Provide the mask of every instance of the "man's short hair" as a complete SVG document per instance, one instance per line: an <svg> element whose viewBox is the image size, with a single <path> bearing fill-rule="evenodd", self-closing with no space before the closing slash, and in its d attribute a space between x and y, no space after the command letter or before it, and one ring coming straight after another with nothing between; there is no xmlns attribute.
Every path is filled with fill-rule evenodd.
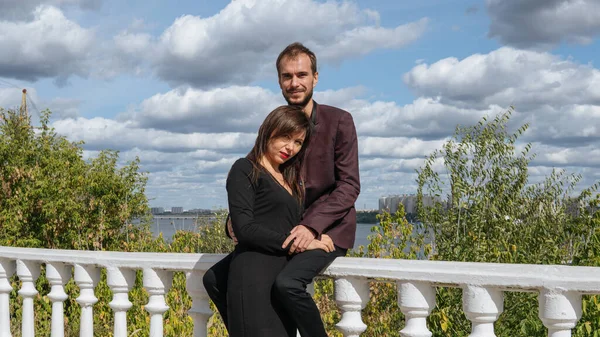
<svg viewBox="0 0 600 337"><path fill-rule="evenodd" d="M314 75L317 71L317 62L316 55L309 49L302 44L298 42L294 42L286 47L279 55L276 62L276 67L279 76L280 74L280 63L284 57L288 57L294 60L297 56L301 54L305 54L309 57L311 64L311 69Z"/></svg>

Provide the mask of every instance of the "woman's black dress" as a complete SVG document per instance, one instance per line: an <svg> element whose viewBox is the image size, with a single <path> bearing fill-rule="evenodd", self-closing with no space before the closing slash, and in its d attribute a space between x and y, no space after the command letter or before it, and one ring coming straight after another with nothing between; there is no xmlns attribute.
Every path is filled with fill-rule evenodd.
<svg viewBox="0 0 600 337"><path fill-rule="evenodd" d="M287 262L287 251L281 247L291 229L300 222L301 209L296 199L267 172L262 170L255 182L252 175L252 164L247 158L241 158L236 161L230 171L226 182L229 206L234 232L238 240L232 259L229 272L227 292L227 301L230 337L275 337L296 336L296 328L276 302L272 300L271 291L276 277Z"/></svg>

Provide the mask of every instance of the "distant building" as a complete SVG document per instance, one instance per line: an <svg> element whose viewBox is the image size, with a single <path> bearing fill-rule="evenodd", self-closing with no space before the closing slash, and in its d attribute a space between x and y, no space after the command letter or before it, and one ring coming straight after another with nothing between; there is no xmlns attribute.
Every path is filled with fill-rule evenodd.
<svg viewBox="0 0 600 337"><path fill-rule="evenodd" d="M204 214L202 215L213 214L214 212L214 211L210 209L206 209L194 208L195 209L190 209L186 211L186 213L193 214Z"/></svg>
<svg viewBox="0 0 600 337"><path fill-rule="evenodd" d="M417 194L403 194L401 195L392 195L379 198L379 212L385 211L392 214L398 211L399 204L403 204L405 213L410 214L415 214L417 210ZM424 195L423 198L423 202L424 206L432 206L436 202L441 202L441 199L439 197L435 197Z"/></svg>
<svg viewBox="0 0 600 337"><path fill-rule="evenodd" d="M160 214L164 213L164 208L162 207L152 207L151 209L151 213L154 214Z"/></svg>
<svg viewBox="0 0 600 337"><path fill-rule="evenodd" d="M179 214L183 213L183 207L172 207L171 209L171 213L175 214Z"/></svg>

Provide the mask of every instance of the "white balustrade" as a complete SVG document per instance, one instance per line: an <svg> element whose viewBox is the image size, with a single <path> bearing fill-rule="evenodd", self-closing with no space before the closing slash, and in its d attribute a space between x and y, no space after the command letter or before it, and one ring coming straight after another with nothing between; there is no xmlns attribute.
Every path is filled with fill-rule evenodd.
<svg viewBox="0 0 600 337"><path fill-rule="evenodd" d="M93 337L93 306L98 300L94 294L94 289L98 282L100 277L99 269L94 266L90 265L75 264L74 269L74 278L76 283L80 289L80 294L76 300L81 305L80 333L80 337Z"/></svg>
<svg viewBox="0 0 600 337"><path fill-rule="evenodd" d="M150 268L144 268L143 273L143 284L149 294L149 301L145 308L151 314L150 327L150 337L163 337L163 315L169 308L166 303L165 299L165 295L168 291L172 282L172 272L163 270L157 270Z"/></svg>
<svg viewBox="0 0 600 337"><path fill-rule="evenodd" d="M10 293L13 289L10 282L10 277L14 274L15 270L15 262L8 259L0 258L0 337L11 337L10 324Z"/></svg>
<svg viewBox="0 0 600 337"><path fill-rule="evenodd" d="M126 312L132 307L132 303L129 300L128 293L132 288L135 281L135 273L132 269L113 267L107 267L107 284L113 293L113 298L109 305L114 312L114 337L127 337L127 321Z"/></svg>
<svg viewBox="0 0 600 337"><path fill-rule="evenodd" d="M51 289L48 297L52 303L51 334L52 337L64 337L64 315L63 302L68 299L68 295L65 293L64 286L71 277L71 268L60 262L46 263L46 277L50 285Z"/></svg>
<svg viewBox="0 0 600 337"><path fill-rule="evenodd" d="M361 316L361 311L367 305L369 298L369 285L367 279L348 277L343 278L339 278L335 280L335 300L342 312L342 317L340 321L336 326L342 333L346 337L357 337L366 330L367 326L363 322Z"/></svg>
<svg viewBox="0 0 600 337"><path fill-rule="evenodd" d="M33 261L16 260L17 274L22 283L21 288L17 293L23 298L22 323L22 337L34 337L35 332L34 321L35 323L34 314L34 298L38 293L35 286L35 282L40 274L40 263Z"/></svg>
<svg viewBox="0 0 600 337"><path fill-rule="evenodd" d="M207 323L213 313L210 307L208 295L203 285L202 278L204 273L195 271L186 273L186 288L188 293L192 299L192 306L189 311L189 315L192 317L194 325L193 336L207 336Z"/></svg>
<svg viewBox="0 0 600 337"><path fill-rule="evenodd" d="M556 289L543 289L539 295L539 316L543 323L548 329L548 337L571 337L571 331L576 325L582 315L581 298L581 294L576 292L572 292Z"/></svg>
<svg viewBox="0 0 600 337"><path fill-rule="evenodd" d="M401 337L431 337L432 333L427 329L426 320L431 311L435 306L435 290L430 284L422 282L398 282L398 303L401 311L405 316L406 323L404 328L400 332Z"/></svg>
<svg viewBox="0 0 600 337"><path fill-rule="evenodd" d="M369 282L396 282L398 289L398 307L405 314L406 324L399 334L403 337L428 337L432 335L427 326L427 319L435 305L435 287L457 287L463 289L463 311L472 324L471 337L494 337L494 324L503 310L503 294L507 291L539 292L539 317L548 330L549 337L568 337L582 315L581 299L584 294L600 294L600 267L586 267L450 262L357 258L338 258L321 275L335 279L335 300L342 312L342 317L337 327L345 337L357 337L366 330L368 322L362 322L361 313L369 299ZM134 283L135 271L143 270L143 285L150 296L145 308L150 314L150 337L163 336L163 315L168 309L165 296L171 286L173 272L184 272L186 276L186 289L192 299L192 308L188 311L194 323L193 337L207 337L207 321L211 314L207 295L202 285L202 274L224 256L211 254L138 253L78 251L0 247L0 337L10 337L10 295L12 288L10 278L15 272L22 283L18 293L23 299L21 329L23 337L34 337L34 299L37 294L35 282L39 275L41 263L46 265L46 275L51 287L48 297L52 303L52 337L64 337L63 303L66 299L64 286L70 277L71 266L74 266L74 278L81 291L77 301L81 306L80 337L93 336L93 306L98 300L94 295L94 289L98 282L101 268L107 270L107 282L114 295L109 305L115 314L114 337L127 336L127 311L133 306L127 296Z"/></svg>
<svg viewBox="0 0 600 337"><path fill-rule="evenodd" d="M472 332L468 337L496 337L494 330L494 324L503 310L503 292L497 289L486 288L468 285L463 288L463 310L468 319L472 322Z"/></svg>

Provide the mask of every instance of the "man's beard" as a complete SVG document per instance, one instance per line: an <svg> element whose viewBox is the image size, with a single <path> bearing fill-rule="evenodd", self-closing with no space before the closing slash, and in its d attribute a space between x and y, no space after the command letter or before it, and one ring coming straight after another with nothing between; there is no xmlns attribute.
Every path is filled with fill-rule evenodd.
<svg viewBox="0 0 600 337"><path fill-rule="evenodd" d="M313 95L313 91L311 90L306 92L308 93L307 94L303 100L299 102L291 102L288 96L284 95L285 100L287 101L288 105L291 105L305 107L311 100Z"/></svg>

